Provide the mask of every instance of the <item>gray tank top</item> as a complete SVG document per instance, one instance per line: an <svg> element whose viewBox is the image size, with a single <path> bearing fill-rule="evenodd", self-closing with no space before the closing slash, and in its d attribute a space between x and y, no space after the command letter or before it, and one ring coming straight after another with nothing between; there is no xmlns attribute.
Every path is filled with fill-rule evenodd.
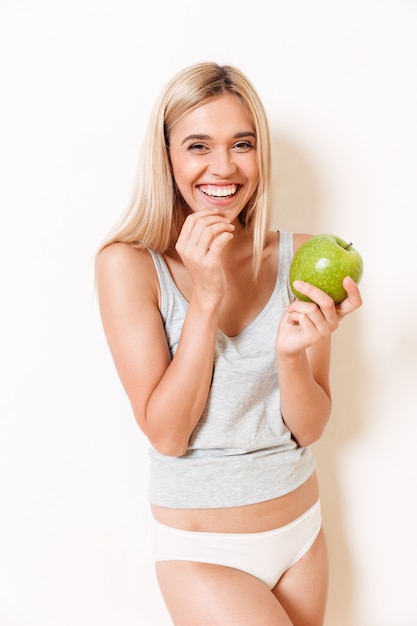
<svg viewBox="0 0 417 626"><path fill-rule="evenodd" d="M276 369L275 341L278 325L285 309L293 298L288 283L289 269L294 252L292 233L281 231L277 280L273 291L263 310L239 335L230 338L218 330L212 382L207 404L199 421L191 436L187 452L181 457L164 456L152 448L149 452L151 461L150 472L149 497L150 503L171 508L214 508L246 505L261 502L289 493L303 483L313 472L315 464L311 448L298 446L282 419ZM150 251L158 276L161 292L161 312L171 356L175 354L188 304L178 289L161 255Z"/></svg>

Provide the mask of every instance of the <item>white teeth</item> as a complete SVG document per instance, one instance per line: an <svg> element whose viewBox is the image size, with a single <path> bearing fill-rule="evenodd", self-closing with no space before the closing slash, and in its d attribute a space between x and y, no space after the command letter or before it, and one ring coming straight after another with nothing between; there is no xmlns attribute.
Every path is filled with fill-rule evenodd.
<svg viewBox="0 0 417 626"><path fill-rule="evenodd" d="M236 193L238 186L234 184L225 186L205 185L200 187L201 191L207 195L214 197L226 197L234 195Z"/></svg>

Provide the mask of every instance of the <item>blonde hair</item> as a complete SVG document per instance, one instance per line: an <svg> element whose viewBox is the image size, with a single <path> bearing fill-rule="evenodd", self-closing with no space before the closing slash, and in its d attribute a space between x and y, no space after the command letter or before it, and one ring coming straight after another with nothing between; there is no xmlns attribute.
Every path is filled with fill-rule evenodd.
<svg viewBox="0 0 417 626"><path fill-rule="evenodd" d="M140 166L127 212L101 248L115 242L128 243L138 248L150 248L157 252L164 253L175 243L186 215L186 207L173 179L168 152L170 131L187 113L203 104L207 100L223 93L231 93L238 97L254 123L257 140L257 153L259 181L254 194L240 216L242 223L252 230L254 262L255 273L259 267L270 218L271 156L269 127L264 107L252 84L240 70L228 65L221 66L212 62L203 62L188 67L177 73L165 87L155 105L151 115L141 154Z"/></svg>

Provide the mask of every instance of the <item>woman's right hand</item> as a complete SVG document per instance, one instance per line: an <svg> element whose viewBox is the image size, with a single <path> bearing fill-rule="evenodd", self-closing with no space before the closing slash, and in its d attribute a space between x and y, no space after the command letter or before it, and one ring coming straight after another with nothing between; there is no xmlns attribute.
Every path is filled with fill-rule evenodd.
<svg viewBox="0 0 417 626"><path fill-rule="evenodd" d="M192 279L194 293L203 293L205 298L213 296L213 299L222 298L226 289L226 280L222 265L222 255L225 247L233 237L234 225L225 217L219 213L211 211L194 212L187 216L182 228L175 248Z"/></svg>

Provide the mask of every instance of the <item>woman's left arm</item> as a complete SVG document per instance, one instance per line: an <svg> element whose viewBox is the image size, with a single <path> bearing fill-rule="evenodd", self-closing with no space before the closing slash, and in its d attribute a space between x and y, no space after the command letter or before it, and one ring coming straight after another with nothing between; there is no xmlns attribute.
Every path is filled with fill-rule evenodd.
<svg viewBox="0 0 417 626"><path fill-rule="evenodd" d="M296 289L310 298L312 302L294 300L289 306L281 321L278 331L276 345L282 417L299 445L304 446L309 445L320 438L330 417L331 409L331 396L329 378L330 365L331 335L337 329L341 319L361 306L362 300L358 287L352 279L347 277L343 283L348 295L343 302L335 306L332 298L312 285L301 282L297 282Z"/></svg>

